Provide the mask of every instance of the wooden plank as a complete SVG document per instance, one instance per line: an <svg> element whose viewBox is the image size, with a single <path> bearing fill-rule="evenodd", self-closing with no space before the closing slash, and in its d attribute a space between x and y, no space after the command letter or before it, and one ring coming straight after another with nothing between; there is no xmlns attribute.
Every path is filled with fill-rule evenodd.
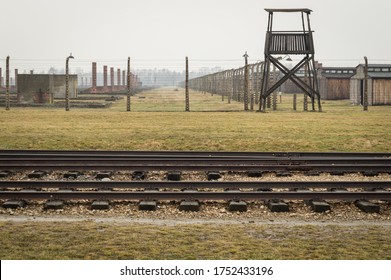
<svg viewBox="0 0 391 280"><path fill-rule="evenodd" d="M348 79L327 79L327 99L330 100L334 100L349 99L350 93L350 80Z"/></svg>
<svg viewBox="0 0 391 280"><path fill-rule="evenodd" d="M374 79L373 82L373 96L372 105L390 105L391 103L391 80L389 79Z"/></svg>

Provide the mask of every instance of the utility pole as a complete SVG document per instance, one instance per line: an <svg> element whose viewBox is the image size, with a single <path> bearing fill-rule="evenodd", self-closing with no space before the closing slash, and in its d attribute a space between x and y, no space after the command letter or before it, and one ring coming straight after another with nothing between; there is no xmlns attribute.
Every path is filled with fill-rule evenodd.
<svg viewBox="0 0 391 280"><path fill-rule="evenodd" d="M188 112L190 111L189 106L189 76L188 61L188 57L186 57L186 63L185 68L186 72L185 83L185 103L186 101L185 107L185 111Z"/></svg>

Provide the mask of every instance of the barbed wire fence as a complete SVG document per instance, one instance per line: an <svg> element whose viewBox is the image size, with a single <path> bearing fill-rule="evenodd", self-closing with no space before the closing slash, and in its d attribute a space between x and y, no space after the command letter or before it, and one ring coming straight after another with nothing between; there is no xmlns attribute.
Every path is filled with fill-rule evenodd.
<svg viewBox="0 0 391 280"><path fill-rule="evenodd" d="M129 56L128 61L113 59L79 59L71 55L72 59L55 60L51 59L35 59L9 58L7 60L0 59L0 93L6 93L0 95L0 103L4 99L9 110L9 98L11 98L13 103L19 102L18 77L32 75L37 76L42 75L55 76L68 75L74 75L77 80L77 89L79 94L106 94L123 93L127 95L127 111L130 111L130 97L143 90L161 87L179 87L185 78L186 72L184 60L131 59ZM197 59L192 62L193 70L187 69L188 77L191 78L222 70L222 66L216 66L218 63L222 65L236 63L240 60L209 60ZM47 94L48 90L42 87L38 90L40 94ZM53 100L56 96L50 96L47 100ZM38 98L38 103L42 102L42 98ZM71 98L76 97L71 94Z"/></svg>
<svg viewBox="0 0 391 280"><path fill-rule="evenodd" d="M259 95L262 89L262 80L263 62L255 59L247 63L248 58L228 59L188 59L189 67L185 66L185 59L168 60L156 59L100 59L80 59L76 58L69 63L69 75L77 75L77 85L79 93L103 93L110 94L114 92L121 92L127 95L127 111L130 111L130 96L143 90L161 87L185 87L185 80L188 76L188 86L190 91L197 91L221 96L221 101L229 104L233 101L243 103L243 110L254 111L259 103ZM0 59L0 94L0 102L4 102L8 111L11 104L17 102L18 82L18 74L43 74L64 75L66 71L65 59L28 59L7 57L6 59ZM360 62L360 60L342 60L324 59L320 61L331 64ZM267 108L272 107L275 111L277 107L276 93L274 92L272 102L268 97ZM270 76L270 83L275 83L278 75L274 68ZM296 94L295 96L292 110L296 110ZM187 97L185 111L190 110L188 104L189 100ZM372 62L380 61L384 63L391 60L377 60L373 59ZM306 110L306 99L304 94L304 110Z"/></svg>

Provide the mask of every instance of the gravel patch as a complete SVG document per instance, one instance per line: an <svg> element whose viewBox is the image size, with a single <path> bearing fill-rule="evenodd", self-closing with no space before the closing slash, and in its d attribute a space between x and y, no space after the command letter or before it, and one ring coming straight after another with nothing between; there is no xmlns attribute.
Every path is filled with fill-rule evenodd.
<svg viewBox="0 0 391 280"><path fill-rule="evenodd" d="M156 211L138 211L138 201L111 201L109 210L90 210L91 201L66 201L63 210L44 210L44 201L28 202L26 208L14 209L8 209L0 208L0 219L6 219L10 217L26 217L34 219L56 217L60 218L93 219L110 219L151 220L161 221L172 220L200 220L204 221L215 220L234 222L250 221L257 222L270 222L290 220L309 222L318 222L322 223L355 221L378 222L386 222L391 221L391 204L383 201L376 202L382 207L379 213L365 213L360 210L351 202L340 202L336 201L330 202L331 210L324 213L315 213L302 201L287 201L291 212L283 213L272 213L263 201L248 201L248 212L231 212L227 210L228 203L221 201L207 201L201 203L201 210L197 212L185 212L178 209L180 201L164 202L159 202ZM322 173L318 176L307 176L299 171L288 177L279 177L274 173L267 173L259 177L248 177L246 172L221 172L222 177L217 181L386 181L391 180L391 175L385 173L374 176L366 177L359 173L346 174L342 176L334 176L327 173ZM96 180L97 172L89 171L75 179L71 178L64 178L64 172L57 171L49 173L40 179L31 179L27 177L30 172L18 172L0 180L70 180L87 181ZM182 181L207 181L207 172L182 172ZM109 180L118 181L134 181L131 171L118 171L111 176ZM166 181L166 172L162 171L146 172L146 181Z"/></svg>
<svg viewBox="0 0 391 280"><path fill-rule="evenodd" d="M293 219L305 221L333 222L344 221L391 221L391 204L384 202L379 202L381 209L379 213L365 213L358 209L353 203L343 202L330 202L332 210L324 213L316 213L312 211L308 205L301 201L289 201L290 212L284 213L272 213L263 202L248 202L248 211L244 212L231 212L227 210L228 203L224 202L202 202L200 212L186 212L178 210L179 202L164 202L158 203L156 211L139 211L137 202L118 201L110 202L110 210L90 210L91 203L84 201L82 202L67 202L62 210L44 210L44 202L29 202L25 208L13 209L8 209L0 208L0 216L4 217L9 216L50 217L54 216L61 217L73 217L94 218L99 217L141 219L201 219L242 220L244 219L266 221L271 221L283 219Z"/></svg>

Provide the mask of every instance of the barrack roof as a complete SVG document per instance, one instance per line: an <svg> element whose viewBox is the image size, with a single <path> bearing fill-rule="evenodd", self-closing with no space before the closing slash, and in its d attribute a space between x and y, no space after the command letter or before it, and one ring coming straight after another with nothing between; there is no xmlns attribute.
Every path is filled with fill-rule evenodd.
<svg viewBox="0 0 391 280"><path fill-rule="evenodd" d="M270 13L277 12L304 12L309 14L313 11L307 8L297 9L271 9L265 8L265 12L266 11Z"/></svg>
<svg viewBox="0 0 391 280"><path fill-rule="evenodd" d="M391 64L368 64L368 68L391 68ZM356 68L360 66L365 67L365 64L359 64Z"/></svg>

